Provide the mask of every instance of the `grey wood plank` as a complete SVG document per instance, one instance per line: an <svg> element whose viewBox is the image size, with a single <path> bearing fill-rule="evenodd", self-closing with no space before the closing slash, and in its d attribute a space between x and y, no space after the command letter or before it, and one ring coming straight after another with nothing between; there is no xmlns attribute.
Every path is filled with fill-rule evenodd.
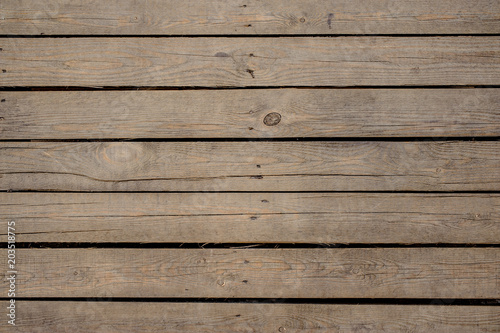
<svg viewBox="0 0 500 333"><path fill-rule="evenodd" d="M355 305L298 304L186 303L109 302L105 301L74 302L70 301L16 301L18 319L15 327L0 326L0 331L5 332L60 333L70 331L76 333L98 332L102 333L121 332L125 333L148 332L268 332L408 332L465 332L494 332L500 329L500 308L493 306L465 306ZM4 310L9 304L3 300L0 304Z"/></svg>
<svg viewBox="0 0 500 333"><path fill-rule="evenodd" d="M55 38L0 38L0 45L2 57L0 77L1 86L72 86L93 87L110 86L231 87L262 86L374 86L497 85L500 81L500 37L469 36L465 37L384 37L292 38Z"/></svg>
<svg viewBox="0 0 500 333"><path fill-rule="evenodd" d="M155 249L133 248L105 249L77 248L55 249L16 249L16 266L18 273L16 281L16 297L132 297L147 298L151 297L294 298L456 298L494 299L500 297L498 269L500 262L500 248L365 248L273 249ZM4 278L1 283L3 289L8 290L8 281ZM7 271L7 262L2 262L3 272ZM0 251L5 258L7 249Z"/></svg>
<svg viewBox="0 0 500 333"><path fill-rule="evenodd" d="M401 1L395 0L381 1L345 0L335 1L327 0L317 1L313 0L261 1L256 0L234 1L213 0L209 1L186 0L181 2L172 0L152 0L148 1L120 0L97 1L55 0L42 2L34 0L3 0L0 10L0 34L84 35L95 34L127 35L176 34L180 35L193 34L243 34L247 35L274 34L403 34L500 33L500 7L498 1L482 0L471 1L459 0L430 1L426 0Z"/></svg>
<svg viewBox="0 0 500 333"><path fill-rule="evenodd" d="M0 143L0 190L112 191L359 191L498 191L500 183L500 141L425 141L403 142L380 141L376 142L351 141L339 142L305 141L277 142L271 141L237 142L6 142Z"/></svg>
<svg viewBox="0 0 500 333"><path fill-rule="evenodd" d="M0 138L12 140L40 139L171 138L277 138L300 137L427 137L496 136L500 135L500 92L496 89L276 89L141 91L0 91ZM277 113L281 116L279 124L269 126L264 123L267 115Z"/></svg>
<svg viewBox="0 0 500 333"><path fill-rule="evenodd" d="M500 239L500 196L495 194L413 194L369 193L42 193L0 193L0 227L7 231L7 221L15 221L17 242L135 243L326 243L427 243L498 244ZM7 242L7 234L1 233L0 242Z"/></svg>

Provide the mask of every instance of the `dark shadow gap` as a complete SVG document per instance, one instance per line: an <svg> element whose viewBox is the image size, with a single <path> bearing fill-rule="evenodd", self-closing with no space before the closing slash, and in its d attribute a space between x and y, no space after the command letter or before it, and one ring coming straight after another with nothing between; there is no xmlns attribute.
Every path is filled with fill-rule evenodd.
<svg viewBox="0 0 500 333"><path fill-rule="evenodd" d="M133 90L236 90L265 89L269 90L286 89L465 89L500 88L500 85L400 85L396 86L390 85L386 85L376 86L378 85L366 86L362 85L358 86L214 86L128 86L101 86L97 85L92 87L84 86L45 86L41 87L27 86L1 86L0 91L107 91L122 90L126 91Z"/></svg>
<svg viewBox="0 0 500 333"><path fill-rule="evenodd" d="M61 298L53 297L16 297L15 301L24 301L28 302L32 301L67 302L136 302L159 303L244 303L267 304L322 304L355 305L422 305L479 306L500 306L500 300L496 299L437 299L403 298L399 299L395 298L193 298L195 297L183 298L179 297L173 298L162 298L158 297L152 298L108 297L110 298L94 297L65 297ZM9 298L1 297L0 301L9 301Z"/></svg>
<svg viewBox="0 0 500 333"><path fill-rule="evenodd" d="M435 137L298 137L250 138L138 138L109 138L89 139L85 138L63 139L0 139L0 142L89 142L406 142L410 143L419 142L435 142L458 141L500 141L500 136L465 136L461 137L453 136L437 136Z"/></svg>
<svg viewBox="0 0 500 333"><path fill-rule="evenodd" d="M0 190L0 192L9 193L84 193L128 193L132 194L149 193L190 193L194 194L217 193L264 193L262 194L271 193L305 193L318 194L325 193L348 194L444 194L448 195L459 194L500 194L500 191L486 191L482 190L472 191L382 191L378 190L368 191L253 191L249 190L241 191L112 191L114 190L106 191L98 191L94 190L82 191L76 190L72 191L68 190L64 191L58 190Z"/></svg>
<svg viewBox="0 0 500 333"><path fill-rule="evenodd" d="M349 243L347 244L333 243L254 243L250 242L246 243L117 243L69 242L65 243L39 242L18 242L15 244L17 249L37 249L82 248L111 249L122 249L126 248L135 249L246 249L306 249L329 248L426 248L500 248L500 244L468 244L446 243L415 243L411 244L389 243L375 243L371 244L359 243ZM7 242L0 242L0 248L7 248ZM21 231L18 235L22 234Z"/></svg>

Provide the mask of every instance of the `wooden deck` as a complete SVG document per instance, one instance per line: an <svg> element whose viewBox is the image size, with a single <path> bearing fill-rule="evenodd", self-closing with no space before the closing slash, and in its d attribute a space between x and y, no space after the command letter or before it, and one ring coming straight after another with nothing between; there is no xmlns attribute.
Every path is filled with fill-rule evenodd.
<svg viewBox="0 0 500 333"><path fill-rule="evenodd" d="M206 1L141 0L79 1L0 0L0 226L2 290L0 332L54 333L75 332L500 332L500 1L493 0L463 1L270 0Z"/></svg>

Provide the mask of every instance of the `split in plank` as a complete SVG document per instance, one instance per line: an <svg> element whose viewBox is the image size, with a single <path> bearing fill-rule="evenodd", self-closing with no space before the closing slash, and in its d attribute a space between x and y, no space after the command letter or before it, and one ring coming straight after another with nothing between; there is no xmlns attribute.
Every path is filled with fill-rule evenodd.
<svg viewBox="0 0 500 333"><path fill-rule="evenodd" d="M0 139L55 139L186 138L270 138L303 137L373 137L500 136L500 89L238 89L233 90L123 91L36 91L0 92ZM269 115L279 113L278 124L264 122Z"/></svg>
<svg viewBox="0 0 500 333"><path fill-rule="evenodd" d="M16 242L60 242L189 243L406 243L427 243L498 244L500 240L500 195L490 194L401 194L377 193L140 193L0 193L0 224L7 231L7 221L16 221ZM7 236L4 232L0 237L0 241L7 242Z"/></svg>
<svg viewBox="0 0 500 333"><path fill-rule="evenodd" d="M84 6L81 1L73 0L69 1L53 0L49 1L25 0L2 0L0 28L0 34L29 35L82 35L99 34L122 35L165 35L169 34L186 35L192 34L203 35L207 34L220 35L242 34L249 35L278 34L444 34L500 33L500 6L498 1L478 0L472 2L464 0L450 0L432 1L420 0L406 1L394 0L382 1L348 0L333 1L327 0L318 1L314 0L260 1L256 0L228 1L220 0L204 1L188 0L184 1L166 0L141 1L129 0L86 1Z"/></svg>
<svg viewBox="0 0 500 333"><path fill-rule="evenodd" d="M254 142L6 142L0 143L0 190L10 190L106 191L396 191L497 191L500 187L500 141L474 141L366 142L360 141L332 142L313 141L269 142L258 141Z"/></svg>
<svg viewBox="0 0 500 333"><path fill-rule="evenodd" d="M87 302L61 301L16 301L18 318L15 326L9 328L7 332L62 333L70 331L74 333L98 332L103 333L119 332L123 333L154 332L226 332L354 332L359 330L373 332L447 332L451 333L494 332L500 330L500 306L440 306L382 305L340 305L306 304L204 303L122 302L91 301ZM0 305L3 309L7 308L9 302L1 301Z"/></svg>
<svg viewBox="0 0 500 333"><path fill-rule="evenodd" d="M381 248L259 249L149 249L139 248L101 249L66 248L62 249L16 249L17 286L16 297L123 297L130 297L257 298L464 298L487 299L500 297L498 269L500 265L500 248ZM4 278L2 287L6 291L9 282ZM6 260L3 264L3 271L7 271ZM1 254L7 256L7 250L1 250Z"/></svg>
<svg viewBox="0 0 500 333"><path fill-rule="evenodd" d="M289 37L277 38L21 38L0 38L1 62L0 82L2 86L69 86L92 87L112 86L215 87L276 86L350 86L495 85L500 82L500 37L496 36L462 37L380 37L296 38Z"/></svg>

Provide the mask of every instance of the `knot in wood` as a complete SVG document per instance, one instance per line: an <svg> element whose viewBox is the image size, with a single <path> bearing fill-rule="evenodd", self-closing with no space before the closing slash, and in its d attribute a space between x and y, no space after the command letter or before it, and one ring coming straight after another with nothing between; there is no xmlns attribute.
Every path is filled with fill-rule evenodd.
<svg viewBox="0 0 500 333"><path fill-rule="evenodd" d="M263 121L266 126L274 126L278 124L281 120L281 116L279 113L273 112L266 115Z"/></svg>

